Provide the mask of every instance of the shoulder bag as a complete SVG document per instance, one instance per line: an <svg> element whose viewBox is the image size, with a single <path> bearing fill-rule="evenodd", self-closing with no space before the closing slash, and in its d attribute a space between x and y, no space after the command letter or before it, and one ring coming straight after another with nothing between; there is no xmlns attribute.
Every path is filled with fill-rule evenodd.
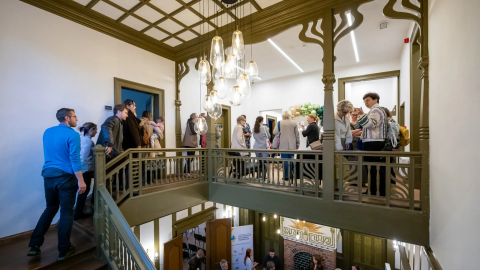
<svg viewBox="0 0 480 270"><path fill-rule="evenodd" d="M322 142L321 144L320 140L316 140L318 141L315 141L311 143L309 143L309 145L312 151L313 150L321 150L322 146ZM320 136L320 130L318 130L319 134ZM317 128L319 129L318 125Z"/></svg>
<svg viewBox="0 0 480 270"><path fill-rule="evenodd" d="M273 141L272 144L272 148L274 149L278 149L280 144L280 134L281 136L280 127L280 122L278 122L278 131L279 131L276 136L275 136Z"/></svg>

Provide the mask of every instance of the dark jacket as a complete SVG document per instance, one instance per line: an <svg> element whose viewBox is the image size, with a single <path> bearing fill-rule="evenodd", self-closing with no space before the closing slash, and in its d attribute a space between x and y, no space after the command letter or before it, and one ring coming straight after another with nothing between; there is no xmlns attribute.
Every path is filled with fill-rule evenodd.
<svg viewBox="0 0 480 270"><path fill-rule="evenodd" d="M195 256L188 261L189 269L189 270L193 270L202 269L201 264L202 266L202 259L200 259L196 256Z"/></svg>
<svg viewBox="0 0 480 270"><path fill-rule="evenodd" d="M129 109L128 111L128 116L126 120L124 121L123 134L124 139L123 140L123 149L126 150L130 148L137 148L137 146L142 146L142 140L143 134L140 134L140 126L139 128L140 121Z"/></svg>
<svg viewBox="0 0 480 270"><path fill-rule="evenodd" d="M97 145L101 145L107 147L112 147L112 151L109 157L112 158L120 154L123 150L122 146L123 138L123 125L121 120L115 115L108 117L102 125L97 141Z"/></svg>
<svg viewBox="0 0 480 270"><path fill-rule="evenodd" d="M319 140L320 128L314 121L307 126L306 130L302 131L302 135L305 137L307 137L306 147L308 147L310 143L312 143Z"/></svg>
<svg viewBox="0 0 480 270"><path fill-rule="evenodd" d="M182 146L187 146L189 147L196 148L198 144L197 134L195 131L195 123L190 120L187 123L187 124L184 135L183 140Z"/></svg>
<svg viewBox="0 0 480 270"><path fill-rule="evenodd" d="M263 267L266 268L269 261L272 261L275 265L275 270L281 270L280 259L275 255L272 259L269 254L264 259L263 263Z"/></svg>

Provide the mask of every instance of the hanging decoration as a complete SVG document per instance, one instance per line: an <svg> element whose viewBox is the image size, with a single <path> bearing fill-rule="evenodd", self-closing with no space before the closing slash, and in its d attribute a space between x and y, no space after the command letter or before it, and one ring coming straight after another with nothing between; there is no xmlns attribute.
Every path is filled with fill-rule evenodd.
<svg viewBox="0 0 480 270"><path fill-rule="evenodd" d="M244 99L244 97L239 90L239 86L237 85L236 85L232 87L232 90L230 94L229 103L233 106L240 106Z"/></svg>
<svg viewBox="0 0 480 270"><path fill-rule="evenodd" d="M247 74L242 74L237 80L237 84L239 87L239 92L246 98L248 98L251 94L251 87L250 80Z"/></svg>
<svg viewBox="0 0 480 270"><path fill-rule="evenodd" d="M199 64L198 77L199 82L204 85L206 85L211 82L212 77L211 76L210 65L208 61L206 60L201 60Z"/></svg>
<svg viewBox="0 0 480 270"><path fill-rule="evenodd" d="M313 104L309 102L301 104L297 104L294 106L289 107L289 111L296 117L302 116L306 116L310 114L314 114L318 116L319 116L320 120L323 120L323 107L318 104Z"/></svg>
<svg viewBox="0 0 480 270"><path fill-rule="evenodd" d="M216 121L222 114L222 105L219 103L215 103L212 110L209 113L210 117L214 118Z"/></svg>
<svg viewBox="0 0 480 270"><path fill-rule="evenodd" d="M203 134L201 133L206 133L208 130L208 126L206 121L203 117L199 116L197 118L197 122L195 124L194 128L196 133Z"/></svg>
<svg viewBox="0 0 480 270"><path fill-rule="evenodd" d="M227 97L231 89L229 88L228 87L228 82L226 78L224 77L219 77L219 78L215 80L215 87L217 91L217 97L221 99L223 99Z"/></svg>
<svg viewBox="0 0 480 270"><path fill-rule="evenodd" d="M246 67L246 73L250 76L251 80L255 80L258 76L259 73L258 68L258 67L255 61L252 60L253 56L253 41L251 44L251 56L247 66ZM251 22L251 31L250 36L252 36L253 20ZM252 5L250 5L250 14L252 14L252 9L251 11Z"/></svg>
<svg viewBox="0 0 480 270"><path fill-rule="evenodd" d="M238 29L238 23L237 25L237 30L233 33L232 38L232 51L236 58L239 59L243 58L243 57L245 53L245 48L244 44L243 33L239 30Z"/></svg>

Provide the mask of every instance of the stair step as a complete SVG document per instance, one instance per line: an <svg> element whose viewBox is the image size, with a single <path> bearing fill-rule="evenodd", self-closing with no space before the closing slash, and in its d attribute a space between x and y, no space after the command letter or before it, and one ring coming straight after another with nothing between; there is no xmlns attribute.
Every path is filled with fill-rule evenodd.
<svg viewBox="0 0 480 270"><path fill-rule="evenodd" d="M101 270L108 269L108 264L107 260L103 258L89 257L82 261L80 261L75 264L69 266L67 270Z"/></svg>

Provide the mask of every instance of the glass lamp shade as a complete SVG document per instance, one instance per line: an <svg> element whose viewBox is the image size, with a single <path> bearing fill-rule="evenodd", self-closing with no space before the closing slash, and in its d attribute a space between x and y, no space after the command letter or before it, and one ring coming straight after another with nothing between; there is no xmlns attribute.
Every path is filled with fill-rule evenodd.
<svg viewBox="0 0 480 270"><path fill-rule="evenodd" d="M239 92L246 98L248 98L251 94L251 87L250 80L247 74L242 74L237 80L237 84L239 87Z"/></svg>
<svg viewBox="0 0 480 270"><path fill-rule="evenodd" d="M235 78L236 76L236 69L237 71L236 64L236 59L234 54L229 54L225 63L225 69L224 67L225 77L228 78Z"/></svg>
<svg viewBox="0 0 480 270"><path fill-rule="evenodd" d="M207 122L206 121L203 117L199 116L197 118L197 122L195 124L194 128L196 133L206 133L208 130Z"/></svg>
<svg viewBox="0 0 480 270"><path fill-rule="evenodd" d="M209 59L212 66L218 68L220 64L223 65L224 61L224 56L225 54L223 44L223 40L220 36L215 36L212 40L211 44L210 57Z"/></svg>
<svg viewBox="0 0 480 270"><path fill-rule="evenodd" d="M213 110L213 106L214 104L218 103L219 100L218 95L218 91L214 89L210 92L210 96L212 97L212 101L213 103L212 108Z"/></svg>
<svg viewBox="0 0 480 270"><path fill-rule="evenodd" d="M224 73L225 67L225 65L220 66L219 68L213 67L213 78L214 80L218 80L221 77L225 77L225 71Z"/></svg>
<svg viewBox="0 0 480 270"><path fill-rule="evenodd" d="M232 36L232 52L235 56L237 59L241 59L244 55L245 53L245 49L243 35L241 31L238 30L234 32Z"/></svg>
<svg viewBox="0 0 480 270"><path fill-rule="evenodd" d="M222 105L219 103L215 103L211 112L209 112L210 117L214 118L216 121L222 114Z"/></svg>
<svg viewBox="0 0 480 270"><path fill-rule="evenodd" d="M257 77L259 72L258 69L257 64L253 61L249 61L249 62L246 68L246 72L248 76L252 79L256 78Z"/></svg>
<svg viewBox="0 0 480 270"><path fill-rule="evenodd" d="M211 77L210 65L208 61L206 60L201 60L198 67L198 79L200 83L205 85L211 82L212 76Z"/></svg>
<svg viewBox="0 0 480 270"><path fill-rule="evenodd" d="M229 99L229 103L233 106L240 106L244 99L244 95L240 92L239 87L240 86L236 85L232 87L232 91L231 91Z"/></svg>
<svg viewBox="0 0 480 270"><path fill-rule="evenodd" d="M221 99L223 99L227 97L231 89L229 88L228 87L228 82L226 78L224 77L219 77L215 82L215 87L217 91L217 97Z"/></svg>
<svg viewBox="0 0 480 270"><path fill-rule="evenodd" d="M214 98L210 95L207 94L203 100L202 103L202 107L206 112L210 112L213 108L213 104L214 104L213 100Z"/></svg>

